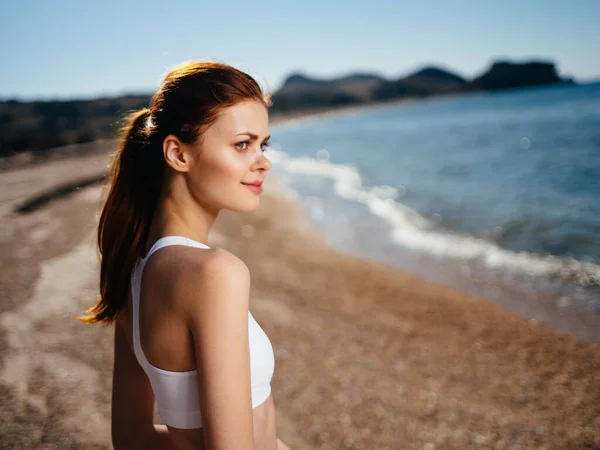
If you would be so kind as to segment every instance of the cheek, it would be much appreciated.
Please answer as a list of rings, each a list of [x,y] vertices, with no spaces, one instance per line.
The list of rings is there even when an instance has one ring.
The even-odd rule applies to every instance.
[[[235,155],[223,155],[222,158],[206,160],[198,164],[197,168],[194,172],[193,176],[194,180],[194,185],[201,190],[205,190],[213,192],[225,189],[231,189],[233,186],[241,183],[246,172],[246,167],[241,158],[235,158]]]

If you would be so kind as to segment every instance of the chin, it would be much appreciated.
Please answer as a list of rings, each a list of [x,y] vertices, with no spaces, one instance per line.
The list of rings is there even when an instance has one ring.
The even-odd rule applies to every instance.
[[[246,213],[252,212],[257,209],[260,203],[259,199],[258,198],[254,201],[250,202],[245,202],[243,203],[241,202],[235,205],[230,205],[230,206],[226,208],[232,211]]]

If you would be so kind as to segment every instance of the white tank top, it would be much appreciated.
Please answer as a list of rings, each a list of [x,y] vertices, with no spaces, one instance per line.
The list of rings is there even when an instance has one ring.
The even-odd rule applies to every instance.
[[[152,247],[145,258],[139,258],[135,265],[131,275],[132,298],[133,308],[133,333],[135,356],[150,380],[157,404],[159,416],[169,426],[182,429],[201,428],[202,424],[197,387],[197,370],[182,372],[173,372],[164,370],[154,366],[148,362],[141,348],[139,330],[139,296],[143,269],[152,254],[160,248],[170,245],[183,245],[201,248],[211,248],[203,244],[182,236],[167,236],[158,240]],[[267,399],[271,391],[270,383],[274,372],[274,355],[272,346],[268,337],[253,317],[249,310],[248,318],[251,376],[251,386],[252,408],[258,406]]]

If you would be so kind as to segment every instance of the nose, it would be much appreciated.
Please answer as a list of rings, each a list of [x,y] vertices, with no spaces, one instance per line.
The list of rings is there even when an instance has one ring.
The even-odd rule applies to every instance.
[[[254,166],[254,170],[261,170],[265,172],[269,170],[271,168],[272,164],[270,160],[266,157],[265,153],[261,151],[255,162]]]

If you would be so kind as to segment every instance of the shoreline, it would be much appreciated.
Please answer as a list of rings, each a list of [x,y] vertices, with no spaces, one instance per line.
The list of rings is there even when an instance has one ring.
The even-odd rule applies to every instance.
[[[477,446],[496,448],[593,448],[600,445],[600,389],[596,375],[600,369],[600,348],[509,312],[482,299],[408,273],[390,265],[331,248],[276,177],[267,177],[260,207],[249,215],[223,211],[210,234],[208,245],[222,247],[244,260],[252,273],[250,310],[272,341],[277,359],[272,387],[277,410],[278,435],[293,449],[353,448],[438,448],[461,449]],[[16,204],[81,177],[103,174],[107,153],[53,161],[26,169],[0,173],[3,222],[7,224],[0,237],[6,251],[2,256],[0,326],[0,390],[5,400],[0,408],[0,443],[20,448],[36,448],[43,442],[46,448],[109,448],[109,411],[112,358],[112,329],[79,323],[72,317],[92,302],[98,285],[94,234],[102,188],[96,185],[54,198],[28,213],[15,213]]]
[[[363,257],[375,259],[427,280],[454,288],[497,305],[518,314],[526,319],[539,321],[562,333],[568,334],[595,344],[600,344],[600,310],[587,308],[581,301],[570,300],[564,285],[552,284],[552,279],[543,275],[525,277],[511,268],[498,268],[490,267],[472,259],[463,259],[437,255],[418,248],[408,248],[395,243],[390,237],[391,232],[388,224],[374,216],[365,207],[359,214],[352,212],[350,223],[362,216],[361,225],[354,226],[349,239],[339,238],[345,234],[340,224],[348,223],[348,219],[339,222],[338,216],[345,217],[335,205],[329,219],[322,217],[314,221],[314,226],[327,237],[328,243],[338,249]],[[309,215],[312,204],[302,197],[300,200]],[[321,198],[319,193],[313,190],[311,194]],[[570,285],[566,287],[574,290],[575,286]],[[360,231],[364,225],[364,231]]]

